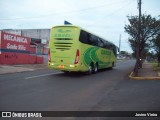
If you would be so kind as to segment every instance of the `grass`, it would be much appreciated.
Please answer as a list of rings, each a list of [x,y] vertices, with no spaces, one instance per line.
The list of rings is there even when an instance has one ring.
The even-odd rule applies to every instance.
[[[160,73],[160,67],[158,67],[158,62],[153,62],[152,64],[153,68],[155,71],[159,71]]]

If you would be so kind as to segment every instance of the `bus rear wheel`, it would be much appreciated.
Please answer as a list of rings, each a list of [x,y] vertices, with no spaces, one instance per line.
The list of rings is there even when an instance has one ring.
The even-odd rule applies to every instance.
[[[94,71],[94,65],[92,63],[89,65],[89,69],[87,73],[90,74],[92,74]]]
[[[71,73],[68,71],[62,71],[63,73],[67,74]]]
[[[98,64],[97,62],[94,66],[94,73],[97,73],[98,71]]]
[[[114,66],[114,62],[112,62],[111,70],[112,69],[113,69]]]

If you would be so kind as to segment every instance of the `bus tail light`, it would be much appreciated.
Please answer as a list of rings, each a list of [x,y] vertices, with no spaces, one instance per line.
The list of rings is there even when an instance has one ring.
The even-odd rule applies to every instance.
[[[74,64],[77,64],[79,62],[80,58],[79,48],[78,50],[77,48],[76,55],[76,56]]]
[[[48,54],[48,62],[51,62],[50,53],[50,49],[49,47]]]

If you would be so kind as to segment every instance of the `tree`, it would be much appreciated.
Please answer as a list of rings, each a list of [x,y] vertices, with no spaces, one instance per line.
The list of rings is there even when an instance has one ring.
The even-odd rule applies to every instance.
[[[142,58],[146,56],[144,55],[148,52],[149,46],[150,46],[149,41],[154,38],[154,36],[158,34],[160,30],[160,23],[158,19],[154,18],[150,15],[143,14],[141,17],[140,21],[141,25],[140,33],[139,54],[140,58]],[[136,55],[137,51],[136,47],[138,44],[138,33],[139,25],[138,27],[139,17],[137,16],[127,16],[129,21],[129,25],[125,25],[124,30],[125,28],[125,32],[127,32],[130,36],[128,40],[132,49],[133,50],[135,55]],[[140,65],[141,66],[140,62],[136,62],[134,69],[134,73],[137,69],[137,72]]]
[[[125,55],[127,55],[129,53],[125,51],[120,51],[120,54]]]
[[[151,41],[153,45],[153,49],[154,47],[158,60],[157,58],[158,62],[158,67],[160,67],[160,34],[159,34]]]

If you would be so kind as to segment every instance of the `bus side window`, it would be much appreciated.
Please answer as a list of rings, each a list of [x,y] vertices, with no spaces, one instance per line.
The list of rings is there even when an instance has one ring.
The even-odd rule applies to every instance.
[[[98,38],[98,46],[103,48],[104,46],[104,44],[102,40]]]
[[[90,35],[90,39],[88,40],[90,40],[90,44],[96,46],[96,37],[94,35]]]
[[[117,55],[117,51],[116,46],[112,45],[110,45],[110,51],[111,49],[116,57]]]
[[[116,57],[117,55],[117,49],[115,45],[113,48],[113,52],[115,55]]]
[[[110,49],[111,48],[110,43],[106,41],[105,43],[105,47],[106,49]]]
[[[80,36],[80,42],[88,44],[89,42],[89,34],[86,32],[82,30],[81,29]]]

